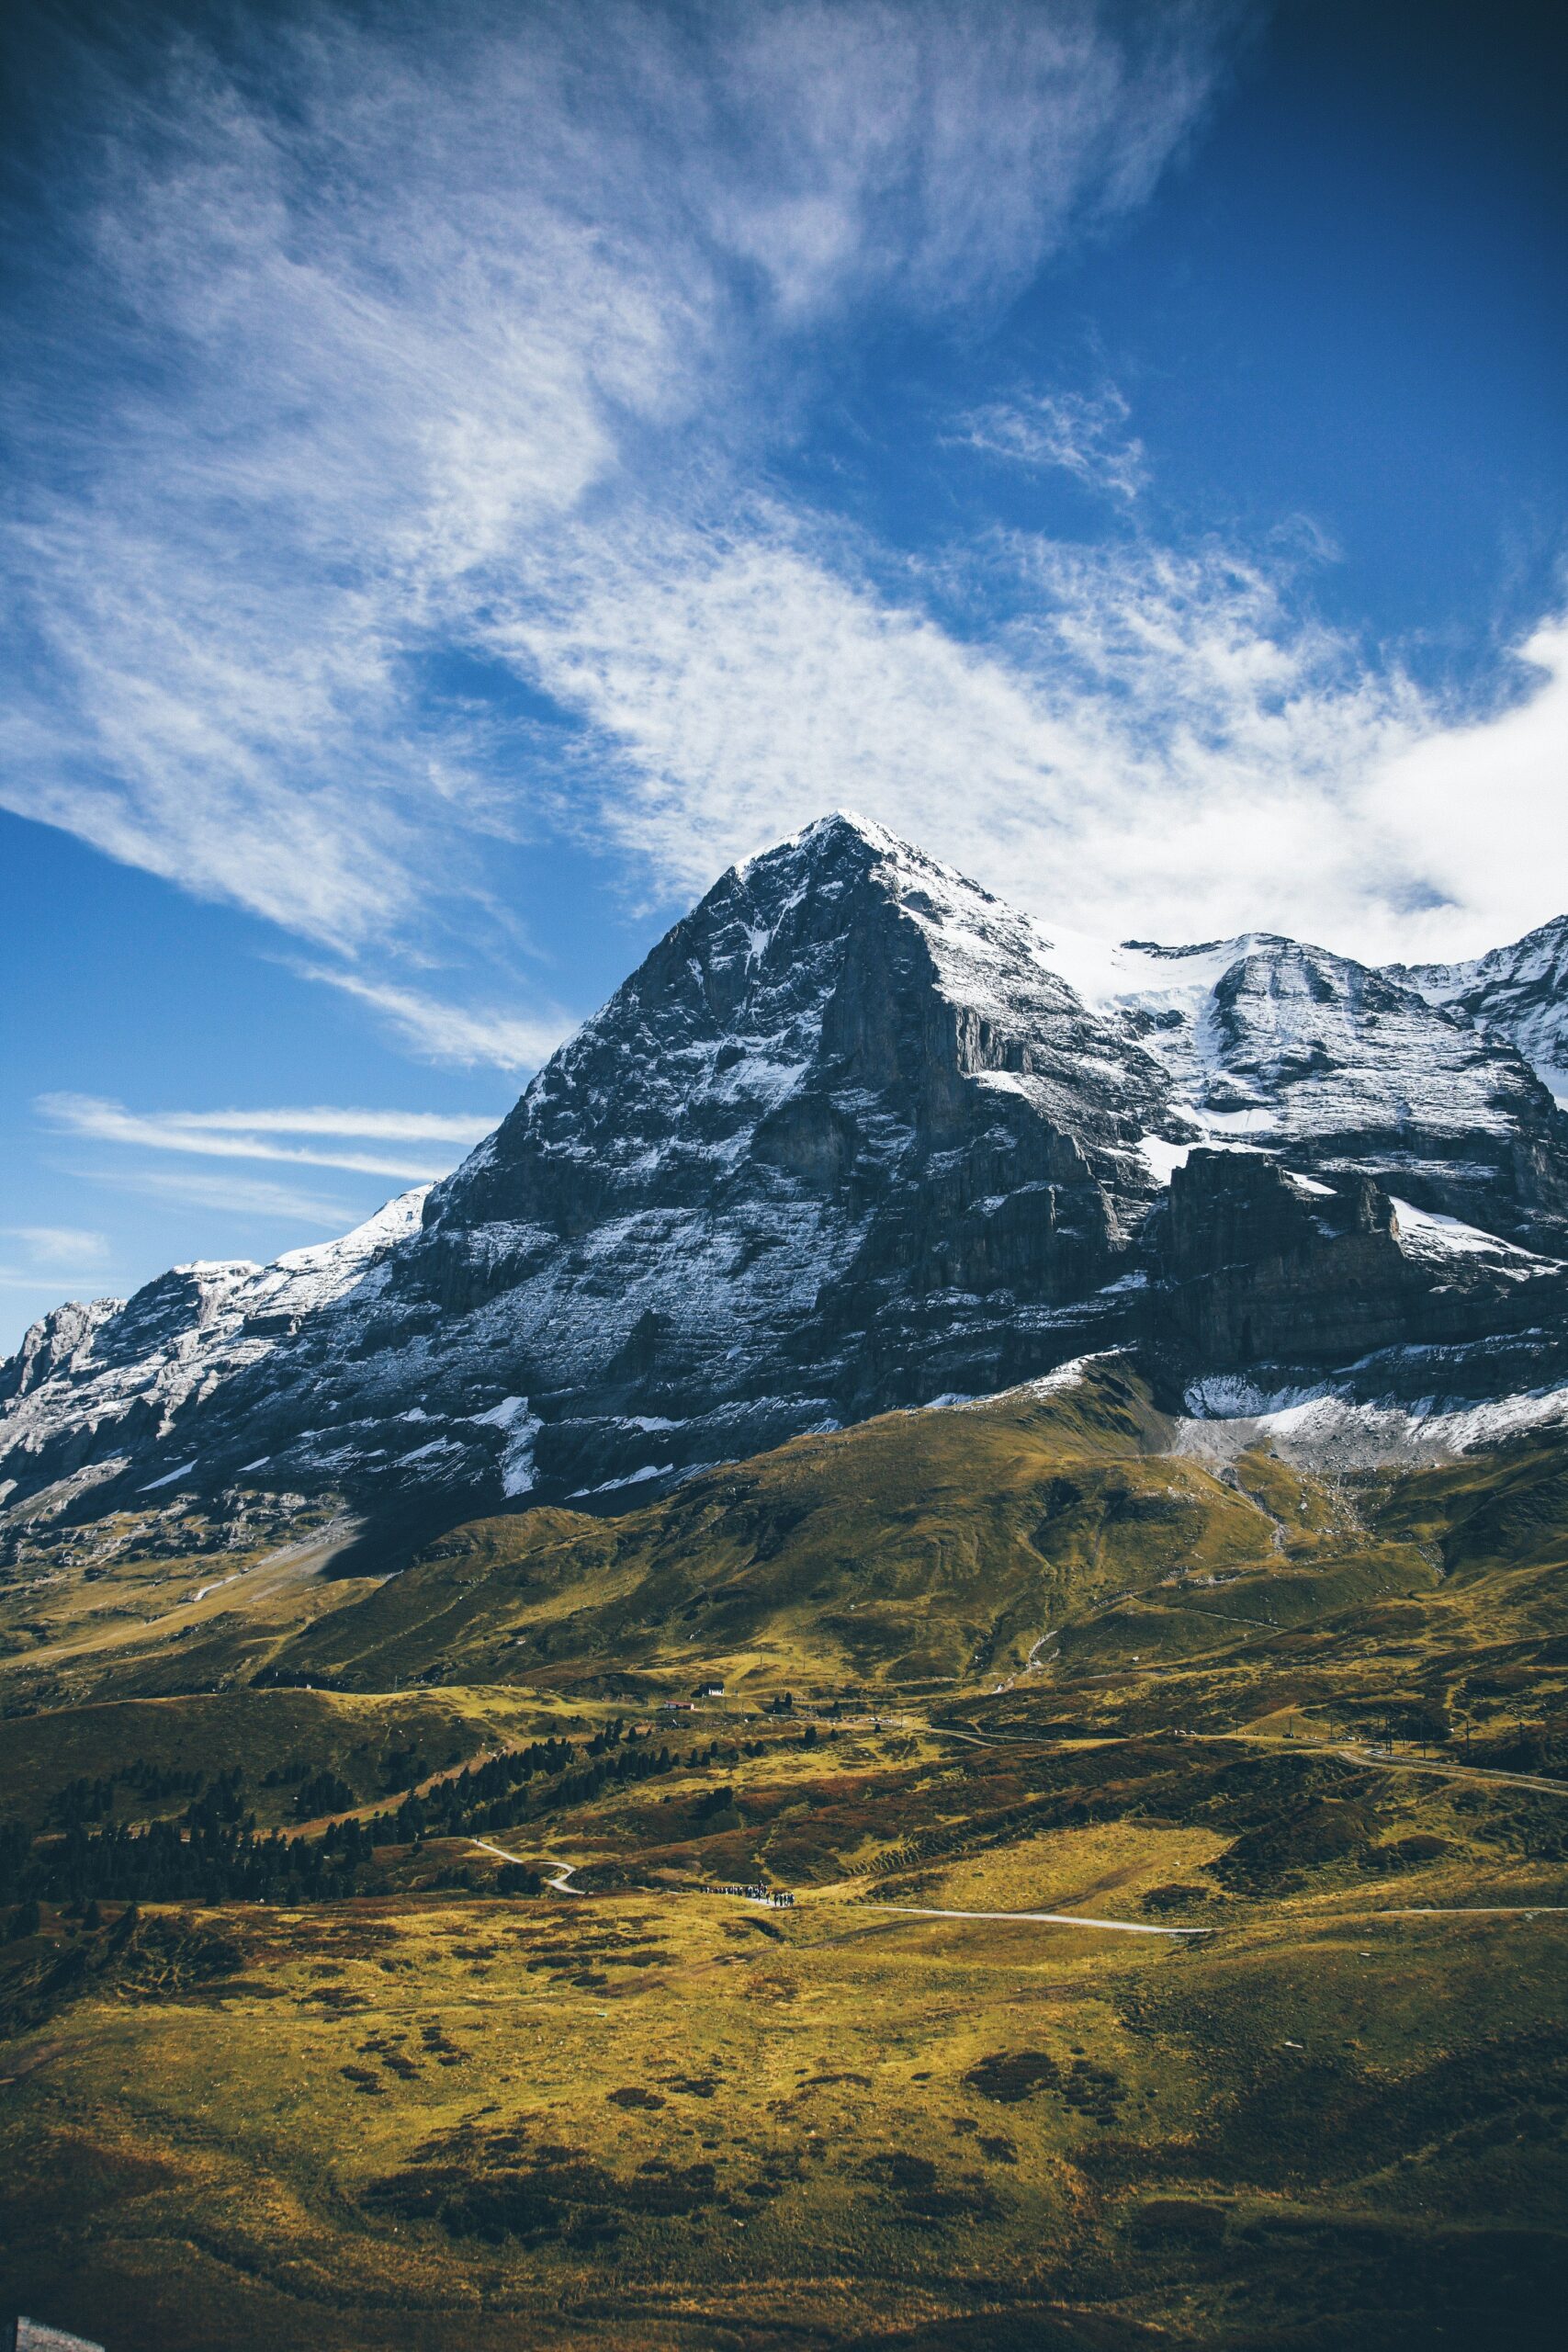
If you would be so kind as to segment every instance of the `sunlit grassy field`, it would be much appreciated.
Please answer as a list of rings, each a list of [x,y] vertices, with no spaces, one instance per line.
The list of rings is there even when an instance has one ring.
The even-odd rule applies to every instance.
[[[175,1623],[93,1625],[65,1576],[1,1670],[0,1813],[42,1899],[0,1911],[0,2310],[22,2308],[126,2352],[234,2346],[906,2347],[942,2352],[1171,2345],[1301,2351],[1556,2342],[1567,2267],[1563,2008],[1568,1939],[1562,1462],[1549,1445],[1343,1487],[1254,1454],[1228,1480],[1169,1453],[1148,1398],[1111,1382],[1097,1393],[888,1421],[772,1455],[616,1522],[523,1518],[457,1531],[391,1583],[283,1577],[192,1601],[186,1562],[137,1562]],[[66,1837],[185,1823],[232,1774],[234,1836],[365,1837],[341,1900],[68,1897],[47,1874]],[[503,1789],[505,1826],[439,1810],[482,1766],[543,1741],[549,1758]],[[756,1879],[795,1893],[793,1909],[714,1891]]]

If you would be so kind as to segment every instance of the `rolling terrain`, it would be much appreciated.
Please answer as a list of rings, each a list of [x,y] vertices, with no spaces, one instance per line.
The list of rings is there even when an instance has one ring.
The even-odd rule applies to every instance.
[[[1568,1939],[1568,1124],[1561,1108],[1562,923],[1466,966],[1382,970],[1277,935],[1104,949],[1047,930],[875,826],[837,816],[720,878],[447,1181],[276,1265],[200,1264],[42,1318],[0,1380],[0,2300],[129,2352],[426,2352],[536,2345],[571,2352],[1371,2352],[1556,2343],[1568,2277],[1562,2014]]]
[[[1550,1423],[1467,1453],[1381,1441],[1350,1467],[1281,1427],[1172,1415],[1134,1360],[1112,1354],[976,1403],[886,1414],[707,1473],[615,1518],[544,1508],[457,1525],[390,1578],[342,1574],[350,1531],[325,1521],[305,1557],[259,1556],[217,1590],[200,1559],[141,1556],[6,1596],[0,1974],[0,2293],[126,2351],[287,2342],[343,2351],[446,2344],[894,2348],[1371,2346],[1552,2341],[1564,2277],[1562,2008],[1568,1940],[1568,1439]],[[789,1889],[784,1910],[719,1889]]]

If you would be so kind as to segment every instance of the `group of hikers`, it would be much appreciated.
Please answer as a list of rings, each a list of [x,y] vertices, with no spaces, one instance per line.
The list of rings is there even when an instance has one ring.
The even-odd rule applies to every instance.
[[[747,1884],[722,1883],[709,1887],[706,1891],[717,1894],[739,1897],[773,1907],[794,1907],[795,1899],[793,1894],[785,1890],[773,1889],[761,1883]]]

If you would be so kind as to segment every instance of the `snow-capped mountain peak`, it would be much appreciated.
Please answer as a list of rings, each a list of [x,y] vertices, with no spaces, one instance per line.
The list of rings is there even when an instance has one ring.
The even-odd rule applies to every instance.
[[[402,1196],[348,1237],[276,1261],[178,1268],[128,1301],[56,1310],[0,1375],[0,1509],[11,1524],[194,1491],[211,1500],[249,1481],[431,1512],[623,1491],[889,1406],[1000,1388],[1106,1344],[1169,1350],[1194,1376],[1264,1353],[1318,1363],[1408,1339],[1466,1347],[1472,1331],[1551,1321],[1568,1203],[1568,1128],[1511,1044],[1394,975],[1264,932],[1194,947],[1095,947],[1039,922],[876,825],[840,812],[728,872],[537,1075],[510,1115],[444,1183]]]

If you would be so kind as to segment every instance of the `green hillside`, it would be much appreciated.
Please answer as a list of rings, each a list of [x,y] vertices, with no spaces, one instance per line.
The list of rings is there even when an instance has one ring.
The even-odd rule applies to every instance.
[[[1291,1622],[1432,1576],[1417,1550],[1372,1538],[1323,1487],[1272,1463],[1230,1479],[1168,1451],[1171,1431],[1141,1379],[1111,1360],[1075,1385],[1019,1391],[979,1406],[891,1415],[693,1478],[666,1498],[613,1520],[547,1510],[479,1521],[441,1539],[400,1576],[321,1621],[277,1653],[274,1670],[366,1689],[429,1673],[441,1679],[521,1679],[605,1696],[717,1678],[743,1694],[801,1686],[910,1691],[1020,1673],[1060,1642],[1065,1657],[1096,1645],[1102,1612],[1139,1595],[1141,1614],[1113,1621],[1104,1640],[1175,1655],[1225,1640],[1250,1620]]]
[[[454,1529],[398,1575],[338,1577],[333,1532],[217,1570],[141,1547],[12,1580],[0,1606],[0,2307],[31,2310],[130,2352],[558,2347],[560,2352],[1415,2352],[1435,2344],[1553,2344],[1568,2271],[1562,1994],[1568,1973],[1568,1444],[1550,1432],[1433,1468],[1315,1476],[1259,1448],[1200,1460],[1125,1362],[973,1406],[895,1415],[709,1473],[621,1517],[526,1511]],[[794,1892],[793,1908],[766,1910],[724,1890],[757,1882]]]

